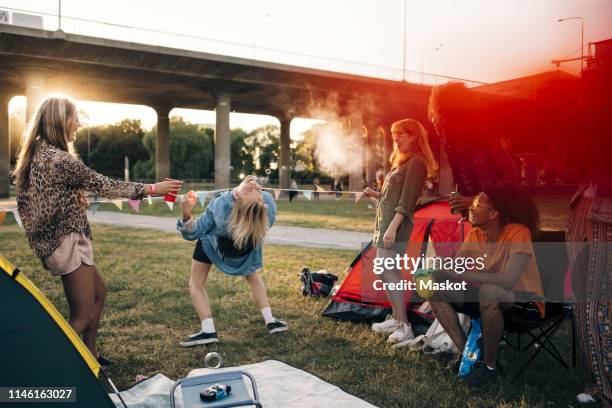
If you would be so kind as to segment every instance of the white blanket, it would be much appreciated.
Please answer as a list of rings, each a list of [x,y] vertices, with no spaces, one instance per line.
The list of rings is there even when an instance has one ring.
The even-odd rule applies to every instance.
[[[375,406],[345,392],[338,387],[323,381],[317,377],[304,371],[275,360],[269,360],[259,363],[219,369],[197,369],[190,372],[188,377],[228,370],[244,370],[253,376],[257,384],[260,399],[264,408],[330,408],[375,408]],[[159,374],[120,393],[129,408],[169,408],[169,392],[174,382],[163,375]],[[182,408],[180,389],[175,393],[177,406]],[[110,394],[117,407],[122,407],[116,395]]]

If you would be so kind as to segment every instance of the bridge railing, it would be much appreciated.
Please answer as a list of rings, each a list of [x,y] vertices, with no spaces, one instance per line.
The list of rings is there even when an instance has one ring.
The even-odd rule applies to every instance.
[[[477,86],[485,83],[466,79],[397,68],[357,62],[309,54],[282,50],[203,37],[92,20],[49,13],[0,6],[0,11],[7,11],[10,19],[9,24],[43,29],[48,31],[61,30],[67,33],[76,34],[112,40],[172,48],[270,62],[362,76],[427,85],[437,85],[449,82],[463,82],[469,87]]]

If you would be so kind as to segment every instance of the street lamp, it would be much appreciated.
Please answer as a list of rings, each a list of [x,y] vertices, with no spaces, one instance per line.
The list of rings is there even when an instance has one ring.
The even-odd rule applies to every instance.
[[[438,51],[443,45],[441,42],[437,47],[423,51],[421,54],[421,70],[420,68],[421,74],[421,84],[423,84],[424,80],[424,58],[425,54],[431,52]]]
[[[583,18],[579,16],[574,16],[576,17],[573,17],[558,19],[558,22],[562,22],[570,20],[580,20],[581,26],[581,61],[580,59],[581,67],[581,73],[582,73],[584,66],[584,22]]]

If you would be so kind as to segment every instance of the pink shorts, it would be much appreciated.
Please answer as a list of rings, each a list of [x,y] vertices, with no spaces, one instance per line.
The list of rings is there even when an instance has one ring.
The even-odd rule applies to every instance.
[[[93,252],[91,241],[82,234],[72,232],[62,238],[60,246],[48,257],[43,262],[43,267],[51,272],[52,275],[59,276],[68,274],[76,270],[83,263],[90,265],[94,265]]]

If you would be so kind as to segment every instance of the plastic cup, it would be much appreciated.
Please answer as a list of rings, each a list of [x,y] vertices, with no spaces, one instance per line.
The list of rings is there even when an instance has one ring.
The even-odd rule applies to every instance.
[[[164,196],[164,200],[168,202],[175,202],[177,196],[178,190],[172,192],[170,192]],[[173,179],[168,178],[163,179],[166,181]]]

